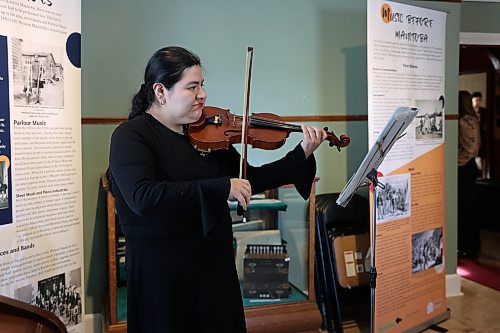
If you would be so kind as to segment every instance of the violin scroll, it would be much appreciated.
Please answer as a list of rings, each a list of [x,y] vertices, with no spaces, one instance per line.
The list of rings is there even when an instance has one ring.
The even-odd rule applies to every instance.
[[[329,141],[329,146],[331,147],[336,146],[338,151],[340,152],[341,148],[345,147],[350,144],[350,139],[348,135],[342,134],[339,139],[332,131],[328,133],[328,127],[324,127],[324,129],[327,133],[327,136],[326,141]]]

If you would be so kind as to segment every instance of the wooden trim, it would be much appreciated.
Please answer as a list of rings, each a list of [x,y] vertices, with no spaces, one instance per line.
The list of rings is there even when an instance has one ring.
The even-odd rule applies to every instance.
[[[102,180],[102,185],[106,192],[107,210],[107,234],[108,256],[108,293],[110,309],[110,323],[113,325],[118,323],[117,316],[118,311],[117,306],[117,272],[116,249],[116,232],[115,209],[115,203],[114,198],[109,189],[109,184],[106,176],[104,173],[101,178]]]
[[[280,117],[286,122],[332,122],[355,121],[368,121],[368,115],[314,115],[312,116],[286,116]],[[113,124],[118,124],[126,121],[128,119],[125,117],[82,117],[81,120],[82,125]]]
[[[125,117],[82,117],[81,120],[81,124],[84,125],[94,125],[101,124],[99,125],[106,124],[118,124],[123,122],[127,120],[127,118]]]
[[[125,321],[120,322],[113,324],[111,323],[110,316],[110,307],[109,300],[106,295],[103,299],[102,309],[101,314],[102,312],[101,322],[102,332],[107,333],[126,333],[127,331],[127,322]]]
[[[311,116],[283,116],[283,121],[290,122],[334,122],[355,121],[368,121],[368,115],[313,115]]]
[[[339,122],[362,121],[368,121],[368,115],[314,115],[310,116],[282,116],[283,121],[288,122]],[[128,119],[124,117],[85,117],[81,118],[81,125],[96,125],[115,124],[119,124],[126,121]],[[445,120],[457,120],[459,115],[455,114],[448,114],[445,116]]]
[[[311,304],[310,308],[304,308],[299,311],[293,312],[284,312],[268,314],[267,316],[247,317],[246,320],[248,333],[278,333],[301,332],[317,332],[322,323],[322,319],[317,307],[316,304]]]
[[[315,279],[314,275],[315,273],[314,269],[315,259],[315,221],[316,205],[315,201],[316,195],[316,184],[319,180],[319,177],[315,177],[314,181],[312,185],[311,192],[309,199],[309,210],[308,214],[309,222],[309,253],[308,268],[309,272],[308,277],[308,292],[309,290],[308,297],[309,301],[314,301],[316,296],[315,291],[314,283]]]

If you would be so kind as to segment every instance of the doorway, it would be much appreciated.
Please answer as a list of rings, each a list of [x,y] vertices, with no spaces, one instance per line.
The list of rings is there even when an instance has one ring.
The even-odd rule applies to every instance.
[[[498,240],[500,240],[500,224],[495,216],[495,208],[500,200],[500,45],[476,45],[470,44],[460,44],[459,89],[468,91],[472,94],[478,91],[482,96],[481,105],[485,110],[481,116],[485,132],[482,136],[482,158],[477,158],[477,165],[482,169],[478,175],[475,188],[475,193],[471,193],[471,208],[476,210],[476,219],[477,225],[480,229],[481,248],[477,260],[485,264],[500,266],[500,258],[498,254]]]
[[[459,90],[468,90],[471,94],[477,93],[482,95],[480,106],[484,109],[484,113],[480,116],[484,134],[482,136],[482,161],[478,160],[478,165],[482,170],[480,178],[500,180],[500,154],[496,153],[500,151],[500,46],[464,45],[460,45],[459,86]]]

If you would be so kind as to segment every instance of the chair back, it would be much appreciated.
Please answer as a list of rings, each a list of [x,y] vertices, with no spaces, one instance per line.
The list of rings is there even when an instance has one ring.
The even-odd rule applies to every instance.
[[[50,312],[42,309],[38,307],[15,299],[0,295],[0,332],[19,333],[67,333],[66,327],[58,317]]]
[[[327,193],[316,195],[316,215],[322,218],[327,229],[335,235],[343,235],[356,234],[368,231],[370,218],[369,201],[367,198],[355,193],[345,208],[336,204],[339,193]]]

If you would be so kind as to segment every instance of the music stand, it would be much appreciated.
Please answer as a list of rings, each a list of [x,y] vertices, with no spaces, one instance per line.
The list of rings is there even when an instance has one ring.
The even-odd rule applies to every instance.
[[[337,290],[337,276],[335,258],[329,245],[328,234],[326,228],[323,214],[319,214],[318,207],[318,202],[316,202],[317,206],[315,208],[316,212],[315,235],[316,239],[315,244],[315,271],[316,299],[322,318],[322,323],[321,328],[329,333],[343,333],[343,329]]]
[[[372,219],[371,255],[370,282],[371,297],[370,332],[374,333],[375,309],[375,293],[377,273],[375,263],[376,237],[376,219],[377,187],[385,188],[383,184],[379,184],[378,179],[378,168],[396,141],[402,137],[404,131],[413,120],[418,112],[418,108],[402,107],[398,107],[394,112],[365,157],[356,172],[347,183],[336,201],[338,205],[345,207],[348,203],[354,194],[359,188],[367,186],[370,182],[373,186]]]

